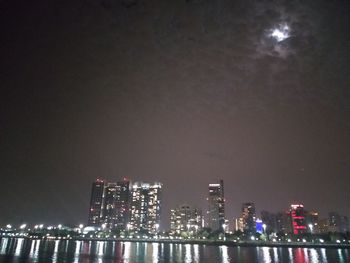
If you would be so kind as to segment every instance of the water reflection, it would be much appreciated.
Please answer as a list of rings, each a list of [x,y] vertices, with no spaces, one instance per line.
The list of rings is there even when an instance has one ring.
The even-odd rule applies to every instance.
[[[186,244],[185,247],[185,263],[191,263],[192,261],[191,249],[191,245],[190,244]]]
[[[294,262],[293,248],[292,250],[292,248],[288,248],[289,260],[290,262]]]
[[[321,253],[321,262],[326,263],[328,262],[326,254],[326,249],[324,248],[322,248],[320,249]]]
[[[199,251],[199,246],[200,245],[197,244],[193,245],[193,254],[194,254],[193,256],[194,262],[200,262]]]
[[[19,256],[22,250],[22,248],[24,240],[23,238],[18,238],[20,239],[17,239],[15,252],[15,256]]]
[[[152,243],[152,262],[158,262],[158,248],[159,244],[157,243]]]
[[[264,263],[268,263],[272,262],[270,254],[270,248],[268,247],[261,247],[263,248],[258,248],[260,253],[262,252],[263,256],[262,255],[263,261]],[[260,258],[261,258],[260,254],[259,257]]]
[[[338,250],[338,255],[339,261],[340,263],[344,263],[344,259],[343,255],[342,251],[343,253],[342,249],[338,249],[337,252]]]
[[[0,247],[1,245],[0,253],[2,254],[6,254],[6,250],[9,240],[10,239],[5,238],[1,240]]]
[[[24,238],[14,239],[0,238],[0,262],[64,262],[99,263],[112,262],[116,263],[137,262],[174,262],[218,262],[222,263],[235,262],[250,262],[273,263],[285,262],[308,263],[350,262],[349,251],[345,249],[328,249],[298,248],[242,247],[214,246],[193,244],[142,243],[123,242],[81,241],[62,241],[29,240]]]
[[[40,244],[41,242],[41,240],[35,240],[33,241],[32,241],[30,253],[30,257],[35,259],[38,258]]]
[[[316,249],[310,249],[308,250],[309,254],[308,257],[310,258],[310,262],[312,263],[316,263],[320,262],[319,258],[319,254],[318,254]]]
[[[222,263],[226,263],[230,262],[230,259],[228,255],[228,247],[226,246],[220,246],[219,249],[220,249],[221,261]]]

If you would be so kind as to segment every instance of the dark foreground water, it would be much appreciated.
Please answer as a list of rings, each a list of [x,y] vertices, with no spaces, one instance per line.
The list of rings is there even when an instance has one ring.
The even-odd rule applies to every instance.
[[[350,262],[350,250],[346,249],[335,249],[293,248],[246,247],[234,247],[184,244],[172,244],[133,242],[113,242],[91,241],[47,241],[35,240],[3,238],[0,243],[0,262],[81,262],[85,263],[96,262],[112,262],[116,263],[121,262],[186,262],[190,263],[195,262],[281,262],[313,263],[316,262],[326,262],[330,263],[339,262]]]

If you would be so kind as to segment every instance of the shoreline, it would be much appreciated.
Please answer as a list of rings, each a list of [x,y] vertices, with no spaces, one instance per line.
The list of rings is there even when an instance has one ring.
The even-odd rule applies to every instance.
[[[0,239],[4,238],[17,239],[22,238],[32,240],[60,241],[89,241],[112,242],[122,242],[145,243],[153,243],[176,244],[206,245],[211,246],[223,246],[221,245],[232,247],[273,247],[296,248],[317,248],[340,249],[350,249],[350,244],[326,243],[297,242],[282,242],[260,241],[238,241],[208,240],[191,240],[169,239],[159,239],[125,238],[84,238],[80,237],[62,238],[34,238],[25,236],[19,237],[0,236]]]

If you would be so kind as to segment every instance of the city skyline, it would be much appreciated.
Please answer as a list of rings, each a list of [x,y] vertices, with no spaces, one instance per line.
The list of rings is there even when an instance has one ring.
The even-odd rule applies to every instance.
[[[184,203],[195,204],[204,210],[207,206],[208,185],[222,179],[225,183],[225,216],[230,219],[240,217],[243,202],[254,202],[257,212],[262,208],[268,211],[285,211],[292,204],[302,203],[309,209],[324,215],[333,210],[343,215],[349,215],[350,129],[350,56],[349,47],[350,1],[297,1],[193,0],[187,1],[135,0],[133,5],[126,5],[124,1],[94,0],[61,0],[49,4],[45,1],[1,0],[0,5],[0,80],[1,84],[0,109],[0,224],[25,221],[30,222],[74,223],[85,220],[89,205],[91,183],[98,177],[113,182],[126,177],[138,181],[163,183],[163,219],[175,207]]]
[[[225,215],[225,206],[224,183],[222,179],[217,180],[217,183],[208,183],[207,207],[203,209],[194,204],[184,204],[172,207],[169,214],[162,218],[161,213],[163,202],[163,184],[159,182],[152,183],[140,182],[134,182],[124,177],[122,181],[114,182],[109,182],[97,178],[92,184],[89,213],[88,214],[87,226],[112,230],[154,234],[160,231],[169,231],[170,235],[180,236],[184,233],[198,234],[203,229],[209,229],[214,232],[233,232],[240,231],[250,235],[257,233],[288,233],[297,235],[309,233],[313,234],[333,232],[340,232],[344,233],[350,231],[349,217],[335,212],[328,212],[328,217],[322,217],[316,210],[306,210],[303,204],[290,204],[289,210],[279,211],[267,211],[262,208],[258,214],[254,202],[243,202],[240,217],[228,219]],[[170,224],[164,223],[170,220]],[[206,216],[201,212],[205,212]]]

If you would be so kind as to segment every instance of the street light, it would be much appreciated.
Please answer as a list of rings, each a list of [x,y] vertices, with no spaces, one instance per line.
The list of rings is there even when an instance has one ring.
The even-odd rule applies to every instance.
[[[6,228],[11,229],[12,227],[12,225],[8,224],[7,223]]]
[[[25,229],[27,225],[26,224],[22,224],[20,227],[21,230]]]
[[[268,240],[268,236],[266,231],[267,227],[267,225],[265,223],[262,225],[264,232],[265,235],[267,240]]]

